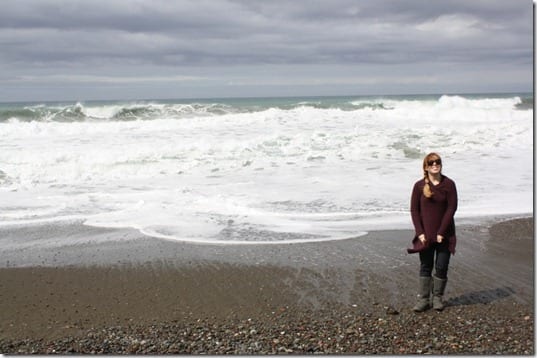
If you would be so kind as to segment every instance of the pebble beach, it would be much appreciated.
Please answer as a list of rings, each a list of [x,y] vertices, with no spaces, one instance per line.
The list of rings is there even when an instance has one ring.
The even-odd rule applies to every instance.
[[[416,297],[418,256],[405,253],[412,235],[411,230],[373,231],[365,236],[340,241],[262,246],[199,245],[146,238],[133,231],[88,228],[79,224],[61,228],[42,227],[2,229],[3,238],[27,236],[89,235],[94,239],[85,244],[29,250],[4,248],[0,264],[0,352],[6,354],[65,354],[88,353],[127,354],[314,354],[468,354],[535,355],[534,314],[534,217],[519,218],[490,218],[479,223],[458,225],[458,251],[452,259],[445,299],[447,306],[441,313],[431,310],[418,314],[411,310]]]

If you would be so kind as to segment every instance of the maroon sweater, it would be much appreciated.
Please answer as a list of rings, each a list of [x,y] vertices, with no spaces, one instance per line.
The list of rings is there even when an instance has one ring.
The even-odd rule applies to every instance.
[[[426,180],[422,179],[416,182],[413,189],[411,199],[411,214],[416,236],[413,241],[413,248],[408,250],[409,253],[419,252],[436,241],[437,235],[442,235],[448,242],[449,251],[453,254],[455,253],[456,239],[454,216],[457,209],[458,200],[455,182],[442,174],[440,183],[437,185],[429,184],[434,195],[430,198],[426,198],[423,194],[423,188]],[[423,246],[417,237],[424,233],[427,241]]]

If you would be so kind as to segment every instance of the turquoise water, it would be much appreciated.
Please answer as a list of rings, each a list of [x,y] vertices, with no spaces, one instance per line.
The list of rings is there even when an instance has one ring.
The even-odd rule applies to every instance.
[[[298,107],[310,107],[320,109],[339,109],[345,111],[351,111],[366,108],[385,110],[394,109],[390,102],[397,101],[437,102],[443,95],[400,95],[378,96],[366,96],[308,97],[256,98],[221,98],[199,99],[172,99],[128,101],[98,101],[76,102],[38,102],[0,103],[0,123],[11,120],[26,121],[64,121],[62,122],[93,120],[121,120],[156,119],[165,116],[176,118],[209,115],[215,116],[236,113],[250,113],[273,109],[291,110]],[[468,99],[495,99],[519,97],[521,102],[516,104],[516,109],[524,110],[533,109],[533,93],[509,93],[507,94],[466,94],[457,96]],[[84,109],[112,108],[116,108],[110,116],[88,114]]]

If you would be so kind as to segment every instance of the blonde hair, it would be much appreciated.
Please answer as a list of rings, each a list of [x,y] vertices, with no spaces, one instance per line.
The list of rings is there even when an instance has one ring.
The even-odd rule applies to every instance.
[[[424,157],[423,164],[423,169],[425,184],[423,188],[423,193],[426,198],[431,198],[434,194],[431,189],[427,170],[426,170],[428,166],[428,161],[433,160],[441,160],[441,157],[436,153],[432,152],[428,154]]]

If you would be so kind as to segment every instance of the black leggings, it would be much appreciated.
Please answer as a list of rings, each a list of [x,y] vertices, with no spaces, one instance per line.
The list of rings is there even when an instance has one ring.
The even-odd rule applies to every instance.
[[[447,277],[448,268],[451,254],[446,241],[440,244],[434,243],[426,250],[419,253],[420,259],[420,277],[430,277],[434,266],[436,270],[435,276],[442,279],[446,279]],[[436,263],[435,260],[435,252],[436,254]]]

